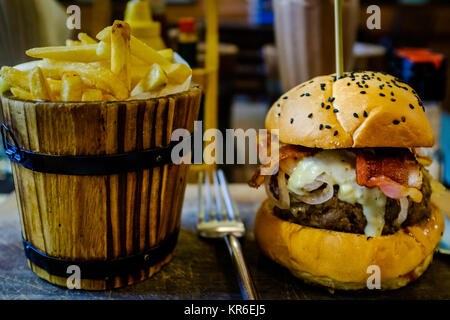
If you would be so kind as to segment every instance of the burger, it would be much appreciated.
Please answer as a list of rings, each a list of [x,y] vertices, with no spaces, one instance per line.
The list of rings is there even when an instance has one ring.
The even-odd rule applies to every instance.
[[[437,184],[424,167],[432,162],[420,148],[434,146],[434,136],[418,94],[407,84],[388,74],[375,72],[354,72],[338,77],[331,75],[317,77],[290,90],[276,101],[266,116],[266,127],[271,135],[276,134],[279,142],[276,146],[267,144],[268,149],[278,148],[278,157],[263,166],[276,166],[279,170],[270,175],[262,175],[261,167],[255,172],[249,184],[252,188],[264,185],[268,196],[259,209],[254,221],[254,232],[257,243],[264,254],[290,270],[293,275],[306,281],[335,289],[354,290],[366,288],[375,270],[379,270],[380,289],[397,289],[420,277],[429,265],[442,236],[444,225],[441,210],[433,203],[431,195]]]

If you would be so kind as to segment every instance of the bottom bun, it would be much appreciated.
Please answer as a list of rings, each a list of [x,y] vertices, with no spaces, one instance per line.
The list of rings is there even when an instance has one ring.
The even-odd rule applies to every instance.
[[[404,228],[391,235],[370,237],[360,234],[347,233],[309,227],[296,224],[280,219],[273,214],[273,205],[266,199],[258,210],[254,225],[254,232],[256,240],[263,253],[273,260],[289,269],[293,275],[307,282],[321,285],[334,289],[350,290],[367,289],[367,282],[372,283],[375,268],[369,266],[379,266],[381,290],[397,289],[420,277],[430,264],[435,250],[441,239],[444,227],[444,221],[441,212],[433,206],[430,218],[422,223]]]

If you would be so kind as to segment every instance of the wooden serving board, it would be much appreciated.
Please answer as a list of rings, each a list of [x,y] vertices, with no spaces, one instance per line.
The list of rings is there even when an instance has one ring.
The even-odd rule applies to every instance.
[[[196,185],[191,185],[187,188],[182,219],[182,229],[173,260],[152,278],[131,286],[119,289],[92,292],[66,289],[52,285],[36,276],[27,268],[20,237],[20,226],[14,194],[0,205],[0,299],[240,299],[241,297],[234,271],[227,249],[222,241],[208,242],[199,238],[195,232],[196,210]],[[258,249],[251,231],[243,242],[244,254],[255,281],[256,288],[262,299],[450,299],[450,256],[436,254],[434,262],[420,279],[404,288],[388,292],[373,291],[347,292],[337,291],[333,294],[325,289],[308,285],[295,278],[285,269],[263,256]],[[231,184],[230,189],[232,197],[236,200],[242,216],[250,231],[255,213],[264,196],[263,190],[253,191],[243,184]]]

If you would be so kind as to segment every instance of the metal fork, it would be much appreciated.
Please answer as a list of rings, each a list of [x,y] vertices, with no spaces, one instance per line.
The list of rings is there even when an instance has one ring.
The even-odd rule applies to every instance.
[[[204,172],[200,172],[198,178],[198,199],[199,211],[197,228],[200,236],[206,238],[223,238],[226,243],[238,272],[238,277],[241,290],[244,300],[258,300],[257,294],[243,255],[240,243],[238,239],[245,235],[245,227],[240,218],[239,213],[230,196],[226,180],[222,170],[212,171],[213,179],[213,189],[211,190],[210,180],[208,172],[205,179]]]

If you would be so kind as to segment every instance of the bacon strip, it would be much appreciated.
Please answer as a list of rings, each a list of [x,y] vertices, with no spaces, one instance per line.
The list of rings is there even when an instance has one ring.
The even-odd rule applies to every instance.
[[[379,149],[376,153],[369,150],[361,150],[357,152],[356,167],[356,180],[359,185],[369,187],[377,187],[387,196],[394,199],[399,199],[408,196],[415,202],[420,202],[422,199],[422,194],[419,190],[422,184],[422,175],[420,170],[420,166],[410,151],[406,149]]]
[[[423,196],[421,192],[417,189],[413,187],[406,187],[394,181],[388,177],[382,175],[382,176],[373,177],[368,180],[365,186],[370,187],[377,187],[388,197],[394,199],[400,199],[408,196],[415,202],[421,202]]]
[[[420,171],[420,166],[410,151],[406,149],[379,149],[376,154],[370,150],[361,150],[357,152],[356,167],[356,179],[358,184],[362,186],[366,186],[369,179],[380,176],[385,176],[389,178],[393,181],[401,185],[409,187],[414,187],[420,189],[422,184],[422,175]]]

